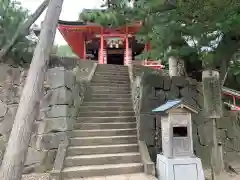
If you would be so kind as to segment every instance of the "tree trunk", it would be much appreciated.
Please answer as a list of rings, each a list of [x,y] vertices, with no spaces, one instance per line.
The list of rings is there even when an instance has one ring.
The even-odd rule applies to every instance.
[[[216,66],[217,65],[220,71],[220,81],[223,81],[227,71],[228,71],[229,63],[232,60],[233,56],[240,47],[240,36],[238,35],[233,35],[229,33],[224,35],[215,52],[214,58],[214,62]]]
[[[19,27],[15,33],[11,41],[5,45],[3,47],[0,52],[0,59],[3,63],[3,58],[12,48],[17,42],[20,37],[27,35],[28,32],[32,24],[36,21],[46,8],[48,5],[50,0],[44,0],[44,1],[38,8],[27,20],[28,21],[23,22]]]
[[[59,17],[60,16],[63,0],[51,0],[50,2],[44,22],[44,25],[40,35],[40,40],[35,50],[26,81],[22,94],[12,130],[10,136],[0,171],[0,180],[20,180],[26,157],[29,143],[30,141],[32,128],[35,118],[35,113],[37,109],[38,104],[40,100],[40,96],[44,80],[45,74],[49,61],[49,57],[51,49],[53,44]]]

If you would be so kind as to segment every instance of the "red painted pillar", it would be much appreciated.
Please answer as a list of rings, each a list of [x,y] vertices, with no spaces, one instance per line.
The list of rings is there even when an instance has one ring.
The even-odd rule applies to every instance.
[[[99,64],[104,64],[104,40],[103,35],[102,33],[100,37],[100,41],[99,56]]]
[[[129,63],[129,40],[127,35],[126,34],[125,43],[125,60],[124,65],[128,65]]]
[[[84,39],[83,44],[83,59],[86,60],[87,58],[87,57],[86,54],[87,56],[86,49],[86,41]]]
[[[231,96],[233,97],[233,103],[235,107],[236,105],[236,100],[235,96]]]

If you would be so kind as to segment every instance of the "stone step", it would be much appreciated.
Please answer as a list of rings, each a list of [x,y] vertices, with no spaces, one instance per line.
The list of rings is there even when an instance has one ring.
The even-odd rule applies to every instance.
[[[140,163],[126,163],[124,164],[113,164],[103,165],[85,166],[79,166],[64,168],[62,174],[63,174],[63,178],[81,178],[85,177],[104,176],[110,175],[129,174],[143,172],[143,165]]]
[[[111,86],[118,87],[128,87],[130,86],[130,82],[128,81],[117,81],[111,80],[113,81],[109,80],[96,80],[94,81],[95,80],[91,81],[91,86],[109,86],[113,87]]]
[[[83,106],[85,105],[81,106],[79,111],[81,112],[92,111],[133,111],[133,107],[131,106]]]
[[[70,138],[70,145],[75,146],[84,146],[101,145],[111,145],[118,144],[137,143],[137,136],[135,135],[125,135],[127,136],[121,135],[123,136],[104,136],[86,137],[80,137]]]
[[[128,67],[127,66],[123,66],[113,65],[107,64],[109,65],[102,65],[97,67],[96,70],[99,70],[97,71],[102,70],[115,70],[124,71],[128,71]]]
[[[115,71],[109,71],[105,70],[107,71],[96,71],[94,74],[95,78],[97,76],[101,77],[104,76],[114,77],[116,78],[120,77],[120,78],[122,77],[129,78],[129,72],[125,71],[126,72],[122,71],[120,72],[113,70]]]
[[[128,69],[128,66],[121,65],[111,64],[100,64],[96,67],[99,68],[113,68],[124,69]]]
[[[104,91],[102,90],[106,91],[119,92],[123,92],[121,91],[127,92],[125,91],[131,92],[130,87],[131,86],[122,86],[124,87],[120,86],[122,87],[112,86],[104,86],[93,85],[89,87],[91,88],[90,89],[93,91],[97,91],[96,90],[100,91]]]
[[[114,77],[119,77],[123,75],[127,76],[128,74],[129,76],[129,72],[125,70],[112,69],[110,70],[95,70],[97,71],[93,74],[96,75],[100,75],[98,74],[103,75],[111,75],[109,74],[116,76]]]
[[[108,88],[108,87],[123,88],[128,88],[131,86],[129,84],[125,84],[115,83],[94,83],[90,85],[95,87],[98,86]],[[120,93],[121,93],[121,91],[117,91]]]
[[[128,72],[128,67],[114,66],[101,66],[103,67],[98,67],[97,66],[96,71],[111,71],[124,72]]]
[[[130,128],[122,129],[118,128],[114,129],[110,129],[106,128],[107,129],[96,129],[90,130],[86,129],[82,130],[75,130],[68,132],[69,137],[85,137],[102,136],[113,136],[130,135],[136,135],[137,131],[137,129],[135,128]]]
[[[133,152],[131,153],[125,153],[107,154],[103,154],[85,155],[69,156],[65,158],[65,167],[80,166],[96,165],[100,165],[105,164],[103,165],[110,164],[115,164],[134,163],[140,163],[140,158],[141,160],[140,153],[138,152]]]
[[[126,101],[124,102],[130,101],[131,103],[131,97],[130,95],[123,97],[113,97],[112,98],[111,93],[109,93],[109,96],[101,97],[103,96],[99,96],[95,95],[97,96],[92,96],[88,95],[83,99],[86,101],[92,100],[95,101],[111,101],[122,102]]]
[[[67,151],[67,155],[70,156],[79,155],[83,155],[100,154],[105,154],[118,153],[133,152],[137,152],[139,151],[138,146],[138,144],[115,144],[113,145],[108,145],[90,146],[69,146]]]
[[[130,106],[134,105],[132,103],[132,101],[122,102],[116,102],[102,101],[103,102],[97,101],[90,101],[88,102],[84,101],[82,105],[85,106]]]
[[[96,89],[95,91],[91,91],[91,89],[89,89],[86,94],[87,97],[87,95],[98,94],[102,95],[115,94],[122,95],[131,94],[131,91],[130,90],[120,91],[117,90],[113,91],[99,90]]]
[[[131,94],[131,90],[130,89],[128,90],[124,90],[116,88],[117,89],[109,89],[111,90],[107,89],[89,89],[86,94],[87,97],[90,93],[95,94]]]
[[[129,78],[129,73],[127,72],[120,73],[116,72],[108,72],[102,71],[104,72],[95,72],[94,77],[96,76],[109,78],[114,77],[119,78],[117,77],[124,78]]]
[[[94,93],[103,94],[108,93],[117,94],[122,93],[124,94],[129,93],[130,95],[131,91],[130,87],[126,88],[122,89],[124,88],[118,87],[108,88],[105,86],[93,86],[93,88],[90,87],[88,90],[88,93]],[[99,87],[101,88],[96,88]]]
[[[129,93],[123,93],[125,92],[121,93],[116,93],[110,92],[112,93],[104,93],[106,94],[102,93],[104,94],[96,93],[92,93],[91,96],[93,97],[97,96],[98,97],[110,97],[108,96],[113,97],[126,97],[130,98],[133,96]]]
[[[96,102],[94,101],[106,102],[104,101],[111,102],[132,102],[131,98],[129,97],[115,97],[115,98],[110,96],[108,97],[103,97],[91,96],[93,97],[88,96],[83,99],[87,102],[89,101],[93,101]]]
[[[134,122],[115,122],[113,123],[76,123],[74,126],[75,129],[85,130],[89,130],[106,129],[121,129],[136,128],[136,123]]]
[[[125,116],[135,116],[135,113],[132,111],[114,111],[116,112],[112,111],[91,111],[89,112],[79,112],[78,117],[110,117]]]
[[[117,77],[113,76],[109,76],[109,77],[99,75],[97,76],[93,76],[91,83],[92,82],[104,81],[119,82],[125,82],[130,83],[130,79],[126,76],[121,76]]]
[[[135,116],[118,116],[116,117],[78,117],[76,120],[76,122],[80,122],[84,123],[88,122],[95,123],[101,123],[116,122],[136,122],[136,120]]]
[[[90,87],[94,86],[95,88],[95,86],[108,87],[113,87],[120,88],[118,87],[122,88],[120,87],[124,88],[128,88],[130,87],[130,83],[125,81],[120,81],[122,82],[118,81],[114,81],[104,80],[99,80],[97,81],[92,81],[90,85]]]
[[[132,97],[131,94],[127,93],[123,94],[116,94],[118,93],[114,94],[113,93],[105,94],[99,94],[96,93],[92,94],[88,94],[87,93],[86,98],[92,97],[96,98],[94,97],[99,98],[110,98],[108,97],[115,98],[131,98]]]

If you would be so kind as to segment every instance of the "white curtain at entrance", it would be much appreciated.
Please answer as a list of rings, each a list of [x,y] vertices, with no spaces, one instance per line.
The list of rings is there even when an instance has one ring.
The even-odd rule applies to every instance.
[[[125,53],[127,52],[125,49],[124,54],[124,65],[131,65],[132,63],[132,48],[129,48],[128,50],[128,54]]]
[[[98,57],[98,63],[101,64],[107,64],[107,53],[105,47],[103,50],[103,55],[101,52],[101,48],[99,48]],[[103,63],[102,61],[103,58]]]

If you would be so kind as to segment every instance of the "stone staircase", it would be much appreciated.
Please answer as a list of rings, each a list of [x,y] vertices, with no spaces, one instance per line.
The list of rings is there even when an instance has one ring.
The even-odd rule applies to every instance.
[[[70,179],[87,177],[115,175],[135,173],[143,172],[143,165],[141,162],[141,157],[139,151],[137,136],[136,121],[132,104],[130,86],[130,81],[128,71],[128,67],[124,66],[108,65],[98,65],[98,66],[92,80],[90,88],[85,98],[79,114],[75,128],[72,132],[69,132],[70,142],[64,164],[63,174],[62,172],[63,179]]]

